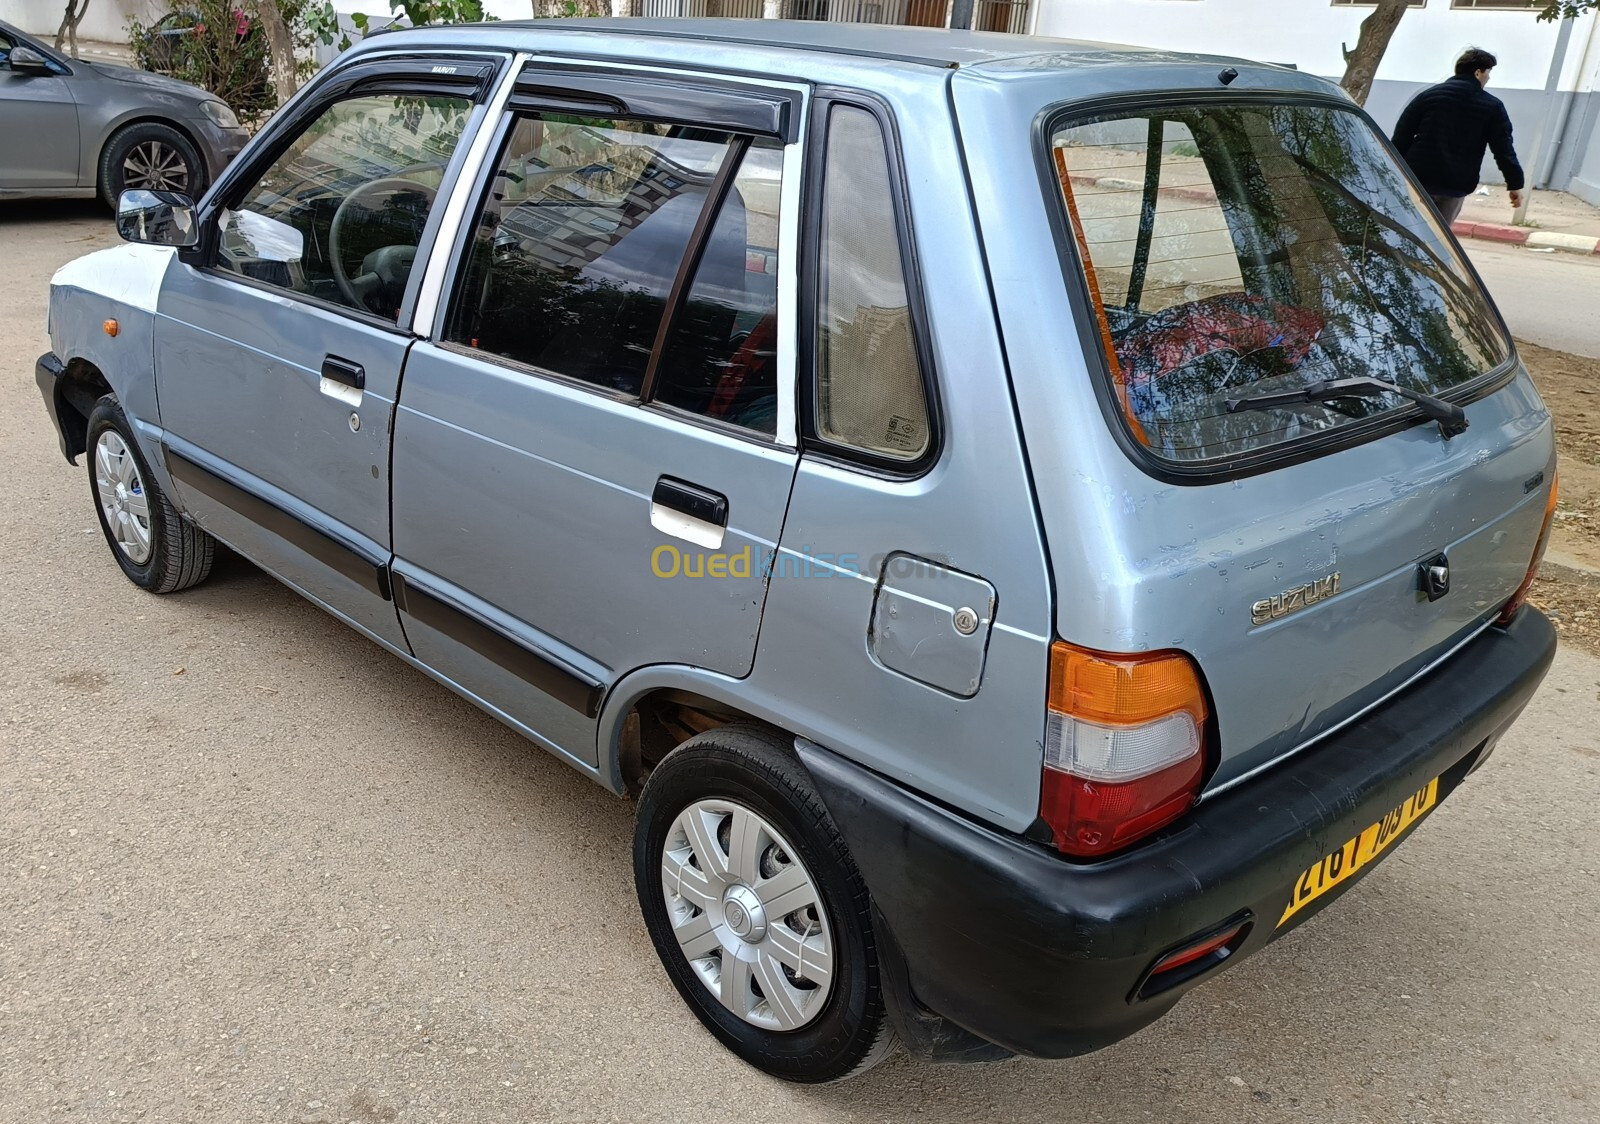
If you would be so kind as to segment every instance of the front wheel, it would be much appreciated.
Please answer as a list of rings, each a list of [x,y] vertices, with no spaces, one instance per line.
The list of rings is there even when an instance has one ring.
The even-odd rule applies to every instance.
[[[153,593],[170,593],[198,584],[209,574],[214,556],[214,539],[182,518],[158,486],[138,450],[124,413],[114,397],[102,397],[89,415],[87,428],[88,474],[100,524],[117,563],[130,581]]]
[[[177,192],[198,201],[206,186],[206,170],[201,156],[187,137],[173,127],[152,122],[128,126],[110,137],[102,153],[99,170],[99,182],[102,199],[114,209],[123,189],[138,189]]]
[[[705,1026],[735,1054],[771,1075],[803,1083],[833,1082],[863,1072],[887,1055],[895,1039],[884,1006],[868,890],[806,772],[783,739],[761,728],[729,726],[701,734],[670,754],[652,774],[639,801],[634,846],[635,884],[650,937],[674,985]]]

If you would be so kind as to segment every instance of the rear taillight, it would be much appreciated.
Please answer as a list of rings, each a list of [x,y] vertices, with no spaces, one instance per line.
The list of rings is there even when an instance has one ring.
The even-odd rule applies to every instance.
[[[1559,473],[1553,475],[1543,522],[1526,575],[1516,591],[1503,608],[1497,622],[1503,626],[1509,624],[1525,602],[1532,585],[1536,579],[1548,544],[1559,495]]]
[[[1060,852],[1081,857],[1103,856],[1175,820],[1193,803],[1203,778],[1206,703],[1198,669],[1188,655],[1173,651],[1128,655],[1095,652],[1057,641],[1052,647],[1048,707],[1040,811]]]

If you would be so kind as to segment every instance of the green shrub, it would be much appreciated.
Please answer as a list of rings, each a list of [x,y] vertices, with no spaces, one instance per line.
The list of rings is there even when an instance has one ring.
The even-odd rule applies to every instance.
[[[253,14],[244,12],[238,0],[167,0],[168,8],[151,25],[129,18],[126,27],[136,62],[141,68],[160,71],[202,87],[226,102],[244,123],[253,124],[276,108],[277,100],[271,79],[267,40]],[[303,1],[289,0],[279,5],[299,47],[310,46],[302,15]],[[192,27],[192,33],[168,38],[165,46],[153,34],[170,14],[178,27]]]

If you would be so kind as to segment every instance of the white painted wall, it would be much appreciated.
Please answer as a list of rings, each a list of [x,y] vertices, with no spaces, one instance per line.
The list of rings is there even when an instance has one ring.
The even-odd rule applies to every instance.
[[[1037,0],[1036,34],[1127,43],[1289,63],[1315,74],[1337,77],[1345,70],[1339,44],[1355,45],[1360,23],[1372,9],[1332,5],[1329,0]],[[1450,76],[1455,58],[1468,46],[1479,46],[1496,54],[1501,62],[1493,77],[1494,87],[1543,90],[1558,34],[1556,24],[1538,22],[1531,11],[1452,10],[1449,0],[1428,0],[1425,8],[1407,11],[1378,71],[1379,80],[1432,83]],[[1561,89],[1595,90],[1600,85],[1600,19],[1593,12],[1576,22]],[[1593,40],[1588,66],[1583,63],[1584,47]]]
[[[158,0],[90,0],[85,15],[78,28],[78,38],[119,43],[126,42],[125,23],[131,15],[145,22],[151,22],[166,10],[167,5]],[[65,6],[64,0],[0,0],[0,13],[6,21],[42,39],[49,45],[60,23]]]

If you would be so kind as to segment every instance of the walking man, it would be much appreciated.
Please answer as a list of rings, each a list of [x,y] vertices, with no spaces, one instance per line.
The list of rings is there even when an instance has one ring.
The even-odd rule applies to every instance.
[[[1484,89],[1497,62],[1495,55],[1475,47],[1466,51],[1456,63],[1454,77],[1420,92],[1401,114],[1392,140],[1448,223],[1456,220],[1466,197],[1476,190],[1485,149],[1490,149],[1505,181],[1513,208],[1521,205],[1525,178],[1513,146],[1511,121],[1502,102]]]

